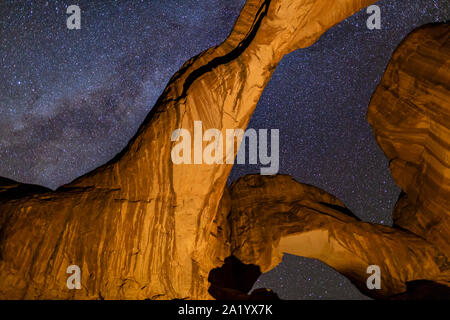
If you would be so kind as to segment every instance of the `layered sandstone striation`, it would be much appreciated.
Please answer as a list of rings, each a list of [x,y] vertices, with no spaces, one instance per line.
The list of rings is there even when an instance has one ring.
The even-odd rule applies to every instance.
[[[208,292],[208,277],[210,270],[221,265],[231,252],[226,220],[230,203],[224,192],[231,165],[173,165],[170,156],[172,147],[171,134],[175,129],[183,128],[193,132],[193,121],[202,121],[204,129],[217,128],[224,134],[226,129],[245,128],[265,86],[282,57],[290,52],[313,44],[326,30],[352,14],[375,1],[371,0],[248,0],[229,37],[221,44],[205,51],[188,61],[174,76],[134,137],[123,151],[105,165],[54,191],[40,189],[35,192],[27,192],[22,196],[9,197],[7,193],[0,193],[0,297],[34,299],[57,298],[86,299],[134,299],[211,298]],[[78,265],[82,272],[82,289],[68,291],[66,269],[70,265]],[[17,183],[16,189],[28,188]]]
[[[285,253],[321,260],[348,278],[365,294],[374,298],[388,298],[407,291],[407,284],[413,281],[427,279],[434,283],[448,284],[448,253],[419,236],[405,230],[361,221],[335,197],[318,188],[298,183],[289,176],[266,176],[250,175],[239,179],[231,187],[232,208],[230,218],[232,246],[232,255],[246,264],[254,264],[260,266],[262,272],[267,272],[278,264]],[[368,277],[367,268],[372,265],[379,265],[381,273],[381,290],[369,290],[366,283]]]
[[[263,273],[278,264],[284,252],[321,260],[347,277],[364,293],[375,298],[390,298],[394,299],[450,297],[450,75],[450,23],[424,26],[408,36],[395,52],[378,87],[373,95],[368,112],[368,119],[374,130],[376,139],[390,161],[391,174],[403,191],[393,212],[394,226],[388,227],[359,221],[339,200],[317,188],[301,184],[286,176],[265,177],[249,176],[241,178],[231,186],[231,212],[230,219],[232,246],[232,254],[243,262],[260,266]],[[366,283],[367,275],[366,270],[369,265],[377,265],[381,268],[382,281],[381,290],[368,290]]]
[[[108,163],[55,191],[0,178],[0,299],[145,299],[276,298],[276,294],[263,290],[247,295],[257,276],[277,265],[284,252],[321,260],[349,278],[361,291],[374,298],[430,297],[430,293],[448,294],[450,277],[449,249],[450,137],[449,71],[450,59],[449,24],[426,26],[411,34],[396,51],[370,104],[368,117],[380,146],[391,161],[392,175],[403,191],[394,211],[395,226],[390,227],[362,222],[335,197],[313,186],[301,184],[287,176],[244,176],[227,189],[226,183],[231,164],[176,165],[171,161],[172,131],[183,127],[193,133],[194,121],[202,121],[204,129],[215,128],[220,130],[245,128],[263,90],[279,61],[289,52],[313,44],[325,30],[374,1],[280,0],[248,0],[230,35],[223,43],[192,58],[174,76],[135,136],[124,150]],[[381,290],[368,290],[366,284],[368,265],[379,265],[382,276]],[[68,265],[78,265],[82,272],[81,290],[69,290],[66,285]],[[236,154],[237,148],[224,153]]]
[[[230,190],[231,204],[230,224],[231,228],[232,254],[244,263],[259,265],[264,273],[280,263],[283,252],[321,260],[347,277],[364,293],[375,298],[407,299],[412,298],[450,298],[450,65],[450,23],[424,26],[408,36],[397,49],[371,101],[368,112],[368,119],[374,130],[376,139],[390,161],[391,173],[403,191],[393,212],[394,226],[390,227],[359,221],[338,199],[315,187],[298,183],[288,176],[265,177],[252,175],[241,178],[232,185]],[[383,281],[380,290],[368,290],[366,283],[368,277],[367,270],[368,265],[379,265]]]
[[[373,96],[368,110],[368,121],[372,125],[378,143],[390,161],[390,167],[393,178],[403,191],[402,195],[395,208],[393,215],[395,225],[410,231],[432,243],[448,255],[450,254],[450,87],[450,23],[425,26],[417,30],[407,37],[393,55],[381,82]]]

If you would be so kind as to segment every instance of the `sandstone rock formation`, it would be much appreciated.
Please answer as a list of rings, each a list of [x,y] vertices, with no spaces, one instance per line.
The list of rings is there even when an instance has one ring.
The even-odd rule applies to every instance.
[[[374,2],[370,0],[248,0],[229,37],[222,43],[189,60],[174,76],[135,136],[124,150],[108,163],[55,191],[0,179],[0,298],[13,299],[207,299],[233,296],[242,300],[252,283],[239,281],[245,273],[252,278],[274,267],[284,252],[320,259],[348,277],[366,294],[381,298],[394,297],[403,298],[409,287],[417,288],[417,281],[426,280],[427,289],[439,284],[444,290],[449,287],[448,212],[448,134],[449,129],[448,80],[449,59],[448,24],[439,31],[427,31],[410,36],[398,50],[370,105],[369,118],[381,147],[392,161],[393,176],[405,192],[394,213],[397,227],[393,228],[361,222],[336,198],[317,188],[300,184],[286,176],[246,176],[227,189],[225,184],[232,165],[176,165],[171,161],[172,131],[183,128],[193,132],[193,122],[201,119],[204,128],[232,129],[245,128],[261,94],[279,61],[289,52],[313,44],[324,31],[358,10]],[[382,290],[370,291],[365,287],[366,267],[376,263],[382,268],[383,280]],[[69,290],[66,285],[68,265],[79,265],[82,272],[82,290]],[[235,155],[237,148],[226,152]],[[264,296],[259,290],[254,296]]]
[[[417,235],[405,230],[360,221],[335,197],[313,186],[300,184],[288,176],[266,176],[250,175],[240,179],[231,186],[232,208],[230,218],[232,246],[232,255],[244,263],[258,265],[263,273],[278,265],[283,253],[318,259],[324,262],[351,280],[363,293],[374,298],[387,298],[406,291],[408,282],[425,279],[438,283],[448,284],[448,253]],[[381,290],[368,290],[366,282],[368,276],[366,268],[371,265],[379,265],[382,277]]]
[[[225,202],[220,203],[232,165],[174,165],[169,157],[172,146],[171,135],[175,129],[182,128],[192,131],[194,120],[201,120],[205,129],[211,128],[226,129],[245,128],[264,88],[282,57],[291,51],[311,45],[329,28],[375,0],[345,0],[332,2],[324,0],[248,0],[243,9],[229,37],[220,45],[205,51],[188,61],[173,77],[135,136],[124,150],[108,163],[53,192],[30,194],[18,199],[0,198],[0,297],[36,299],[53,298],[93,299],[100,298],[140,299],[149,298],[211,298],[207,291],[209,270],[221,265],[231,251],[223,224],[228,209]],[[82,269],[82,290],[68,290],[66,268],[73,263]]]
[[[298,183],[288,176],[265,177],[252,175],[241,178],[231,186],[230,195],[232,204],[230,217],[232,254],[244,263],[260,265],[262,273],[278,265],[283,252],[318,259],[326,263],[350,279],[363,293],[375,298],[407,299],[412,298],[450,298],[450,97],[450,23],[422,27],[407,37],[396,51],[370,103],[368,114],[368,119],[373,127],[377,141],[391,161],[390,166],[394,179],[403,191],[393,213],[394,228],[359,221],[339,200],[319,189]],[[367,275],[366,270],[369,265],[377,265],[381,268],[382,282],[381,290],[368,290],[366,283]]]
[[[425,26],[415,31],[405,39],[393,56],[379,86],[372,98],[368,113],[368,121],[372,125],[378,143],[389,159],[392,176],[404,192],[396,205],[393,215],[395,225],[410,231],[432,243],[450,255],[450,97],[450,23],[442,24]]]

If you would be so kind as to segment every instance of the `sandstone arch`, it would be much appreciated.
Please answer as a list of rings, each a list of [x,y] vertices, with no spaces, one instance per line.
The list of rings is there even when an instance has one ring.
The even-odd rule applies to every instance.
[[[86,299],[136,299],[211,298],[208,292],[208,274],[236,249],[227,217],[235,199],[227,199],[226,180],[232,165],[176,166],[170,162],[171,132],[178,128],[192,129],[194,120],[202,120],[204,126],[211,128],[245,128],[263,90],[276,66],[285,54],[312,44],[329,28],[375,0],[343,0],[330,2],[326,0],[248,0],[229,37],[221,45],[209,49],[188,61],[174,76],[135,136],[124,150],[108,163],[66,185],[52,191],[4,180],[0,180],[0,297],[34,299],[57,298]],[[67,265],[78,264],[82,271],[82,289],[70,291],[65,287]],[[435,248],[423,244],[423,257],[435,256]],[[447,271],[442,263],[437,268],[444,268],[441,279],[448,282]],[[382,296],[394,294],[400,286],[396,284]],[[435,266],[429,266],[433,280],[438,276]],[[338,211],[335,215],[350,223],[350,218]],[[321,205],[322,212],[337,211],[328,206]],[[330,197],[331,205],[341,206],[338,201]],[[256,261],[265,267],[267,261]]]

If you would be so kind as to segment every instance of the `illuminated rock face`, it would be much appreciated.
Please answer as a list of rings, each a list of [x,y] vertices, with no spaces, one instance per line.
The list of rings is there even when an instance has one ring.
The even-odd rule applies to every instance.
[[[404,193],[395,208],[393,215],[395,225],[413,232],[438,247],[450,256],[450,81],[450,23],[422,27],[407,37],[395,53],[371,101],[368,114],[368,119],[374,130],[377,142],[390,160],[390,168],[393,177]]]
[[[251,175],[241,178],[230,187],[231,209],[230,219],[232,246],[232,254],[246,264],[257,264],[264,273],[279,264],[283,252],[321,260],[349,278],[363,293],[375,298],[407,299],[412,298],[450,298],[450,48],[450,24],[424,26],[407,37],[396,51],[371,101],[368,112],[368,119],[374,130],[377,141],[391,162],[390,166],[394,179],[403,191],[393,213],[394,228],[359,221],[334,197],[315,187],[300,184],[287,176],[264,177]],[[381,273],[381,290],[368,290],[366,283],[368,277],[367,270],[368,265],[379,265]]]
[[[135,136],[124,150],[108,163],[54,192],[42,189],[12,197],[12,192],[0,192],[0,298],[11,298],[136,299],[211,298],[207,291],[209,271],[221,265],[231,251],[226,218],[230,205],[229,198],[222,199],[231,165],[174,165],[170,158],[173,143],[170,138],[174,129],[183,128],[192,132],[194,121],[202,121],[204,129],[219,128],[225,136],[225,129],[245,128],[264,88],[282,57],[290,52],[313,44],[324,31],[376,0],[248,0],[229,37],[220,45],[205,51],[188,61],[173,77]],[[68,290],[66,269],[70,265],[79,265],[82,273],[80,290]],[[1,191],[12,186],[9,181]]]
[[[135,136],[124,150],[107,164],[54,191],[1,178],[0,183],[0,298],[138,299],[209,298],[215,297],[249,299],[245,292],[252,286],[248,279],[274,268],[284,252],[319,259],[349,278],[361,291],[372,297],[399,299],[426,296],[431,292],[448,295],[450,276],[449,249],[450,179],[450,75],[450,33],[448,24],[424,27],[410,35],[397,50],[370,104],[368,117],[380,146],[391,161],[391,170],[394,178],[404,192],[393,213],[395,224],[393,228],[360,221],[335,197],[315,187],[301,184],[287,176],[245,176],[234,183],[228,190],[225,184],[232,165],[173,165],[170,156],[172,147],[171,134],[175,129],[183,128],[193,132],[193,121],[202,121],[204,128],[232,129],[245,128],[261,94],[277,64],[286,53],[311,45],[327,29],[373,1],[322,1],[290,0],[250,1],[245,6],[230,36],[220,46],[209,49],[187,62],[173,78]],[[368,290],[366,283],[368,265],[379,265],[383,281],[380,290]],[[69,290],[66,285],[68,265],[78,265],[81,269],[81,290]],[[232,288],[227,288],[227,281],[234,282]],[[245,284],[238,281],[247,274]],[[267,293],[259,292],[255,296],[262,297]]]
[[[360,221],[335,197],[315,187],[298,183],[289,176],[264,176],[250,175],[239,179],[231,187],[232,208],[230,218],[232,246],[232,254],[245,264],[254,264],[260,266],[262,272],[267,272],[280,262],[283,253],[318,259],[324,262],[351,280],[363,293],[374,298],[388,298],[406,291],[408,282],[425,279],[435,283],[448,281],[448,258],[442,250],[418,236],[404,230]],[[369,290],[367,286],[368,273],[367,268],[372,265],[379,266],[381,273],[381,290]]]

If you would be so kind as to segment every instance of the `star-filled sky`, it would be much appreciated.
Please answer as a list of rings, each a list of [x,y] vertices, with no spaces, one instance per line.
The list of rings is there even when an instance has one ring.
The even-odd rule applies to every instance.
[[[134,134],[172,76],[186,60],[206,49],[223,41],[229,33],[245,0],[83,0],[77,1],[1,0],[0,9],[0,176],[55,188],[103,164],[120,151]],[[263,94],[249,127],[280,130],[280,173],[290,174],[300,182],[316,185],[337,196],[362,220],[392,225],[391,212],[400,191],[390,177],[387,160],[377,145],[366,119],[367,106],[393,51],[404,37],[415,28],[426,23],[450,20],[449,0],[382,0],[377,3],[381,9],[381,30],[368,30],[366,26],[367,13],[362,11],[330,30],[312,47],[294,52],[283,59]],[[360,299],[365,298],[347,279],[319,261],[286,255],[282,263],[273,270],[261,276],[254,287],[272,287],[283,299]],[[75,3],[81,7],[81,30],[68,30],[66,26],[66,7]],[[236,165],[230,177],[230,182],[245,174],[259,172],[259,166]]]

